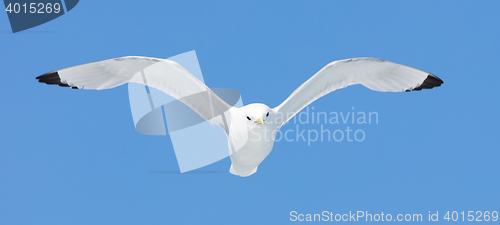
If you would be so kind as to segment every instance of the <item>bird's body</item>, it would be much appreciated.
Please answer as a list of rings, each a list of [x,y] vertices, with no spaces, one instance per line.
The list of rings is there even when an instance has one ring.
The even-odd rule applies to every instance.
[[[260,164],[269,154],[273,147],[277,130],[309,104],[321,97],[333,91],[350,85],[359,84],[376,91],[398,92],[427,89],[439,86],[444,82],[439,78],[427,72],[407,66],[375,58],[357,58],[335,61],[327,65],[299,87],[282,103],[275,108],[271,108],[264,104],[252,104],[239,108],[229,105],[215,94],[202,82],[177,63],[169,60],[145,57],[129,56],[71,67],[51,72],[37,77],[39,82],[69,87],[76,89],[109,89],[130,82],[143,84],[157,89],[177,99],[189,107],[204,119],[222,128],[227,135],[229,152],[232,163],[229,171],[233,174],[244,177],[254,174]]]
[[[242,176],[242,177],[251,175],[256,172],[258,166],[269,154],[273,148],[277,130],[277,126],[275,120],[274,121],[275,113],[269,107],[263,104],[250,104],[240,108],[236,108],[232,113],[239,115],[245,115],[249,118],[244,117],[247,121],[241,122],[245,124],[241,124],[237,129],[246,128],[247,130],[246,134],[247,138],[242,140],[242,132],[229,132],[229,134],[238,134],[236,135],[228,135],[228,145],[232,164],[230,170],[231,174]],[[262,123],[260,124],[254,120],[262,118]],[[232,118],[239,120],[242,116]],[[234,124],[240,123],[238,121],[231,122]],[[238,142],[242,142],[239,146]]]

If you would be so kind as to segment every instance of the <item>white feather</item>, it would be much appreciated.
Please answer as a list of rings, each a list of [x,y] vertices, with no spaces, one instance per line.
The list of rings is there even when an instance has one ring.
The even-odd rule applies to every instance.
[[[133,56],[128,56],[75,66],[63,69],[57,71],[62,83],[66,83],[71,86],[75,86],[81,89],[91,89],[100,90],[113,88],[129,82],[143,84],[160,90],[184,103],[206,120],[210,120],[213,123],[221,126],[225,130],[223,122],[219,115],[225,112],[232,107],[214,93],[202,82],[177,63],[170,60],[154,58]]]
[[[299,87],[282,103],[273,109],[278,112],[278,114],[282,116],[278,125],[279,128],[305,107],[321,97],[333,91],[355,84],[360,84],[372,90],[386,92],[399,92],[412,89],[422,84],[429,74],[429,73],[415,68],[375,58],[354,58],[344,60],[334,61],[323,68]]]
[[[233,108],[214,93],[202,82],[177,63],[171,60],[133,56],[113,59],[66,68],[56,71],[60,79],[59,83],[52,73],[38,77],[39,81],[53,84],[66,85],[86,89],[109,89],[130,82],[140,83],[160,90],[184,103],[205,119],[222,127],[228,137],[229,150],[232,164],[229,172],[241,176],[248,176],[256,172],[257,168],[272,150],[277,130],[301,110],[317,99],[335,90],[356,84],[361,84],[375,91],[396,92],[440,86],[443,81],[425,71],[375,58],[358,58],[336,61],[329,64],[323,68],[298,88],[281,104],[273,109],[263,104],[252,104],[239,108]],[[422,87],[429,75],[433,78]]]

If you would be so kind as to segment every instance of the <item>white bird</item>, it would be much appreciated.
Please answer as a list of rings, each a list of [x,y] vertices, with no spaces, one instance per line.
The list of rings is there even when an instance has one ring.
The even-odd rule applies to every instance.
[[[146,57],[128,56],[75,66],[54,71],[35,77],[40,82],[79,89],[110,89],[129,82],[133,82],[146,85],[157,89],[177,99],[185,104],[206,120],[221,127],[228,138],[228,145],[231,161],[230,173],[244,177],[251,175],[256,172],[259,165],[268,155],[272,150],[277,130],[305,107],[319,98],[335,90],[356,84],[360,84],[372,90],[386,92],[397,92],[430,89],[441,85],[443,81],[436,76],[427,72],[407,66],[375,58],[355,58],[335,61],[328,64],[294,91],[285,101],[275,108],[271,108],[264,104],[250,104],[240,108],[232,107],[215,94],[202,82],[177,63],[170,60]]]

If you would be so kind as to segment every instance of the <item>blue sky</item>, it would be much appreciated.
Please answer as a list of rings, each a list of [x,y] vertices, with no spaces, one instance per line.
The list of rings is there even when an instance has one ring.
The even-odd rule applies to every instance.
[[[211,1],[94,1],[81,1],[73,10],[54,20],[29,30],[12,34],[6,13],[0,13],[1,110],[0,149],[0,224],[269,224],[291,223],[290,211],[306,214],[327,211],[341,214],[360,211],[376,214],[422,214],[425,222],[429,212],[439,212],[439,223],[447,222],[443,218],[446,211],[500,211],[498,130],[500,113],[498,88],[500,64],[499,1],[483,1],[479,4],[468,1],[255,1],[249,2]],[[276,143],[272,152],[260,166],[256,174],[243,179],[228,173],[230,162],[228,158],[190,173],[179,174],[174,152],[168,136],[144,136],[134,130],[126,86],[100,91],[74,90],[36,83],[35,76],[57,69],[121,56],[134,55],[166,58],[195,49],[207,86],[231,88],[239,91],[245,104],[260,102],[275,107],[312,75],[331,61],[354,57],[375,57],[415,67],[435,74],[445,81],[443,87],[411,93],[378,93],[357,85],[336,91],[311,104],[315,111],[344,112],[378,112],[379,124],[350,124],[324,125],[334,129],[362,129],[367,137],[361,142],[336,141],[307,143],[302,141]],[[307,124],[301,129],[319,129],[319,124]],[[282,129],[294,129],[294,124],[288,124]]]

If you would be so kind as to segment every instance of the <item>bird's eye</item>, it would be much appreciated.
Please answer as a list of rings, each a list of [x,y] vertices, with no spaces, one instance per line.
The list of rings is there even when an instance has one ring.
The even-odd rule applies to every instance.
[[[269,112],[267,112],[266,117],[270,116],[269,115]]]
[[[249,116],[245,117],[249,120],[251,120],[251,118]]]

